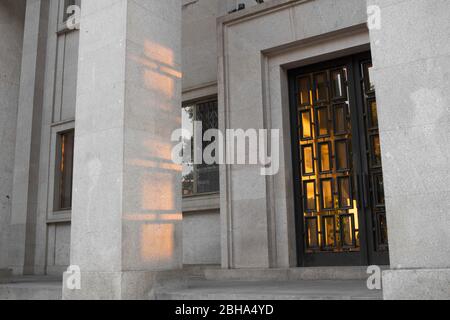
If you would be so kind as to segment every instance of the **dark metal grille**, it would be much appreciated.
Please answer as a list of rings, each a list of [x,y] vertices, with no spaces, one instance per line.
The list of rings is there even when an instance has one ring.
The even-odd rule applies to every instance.
[[[354,175],[352,161],[352,135],[349,103],[348,80],[347,67],[343,66],[315,73],[305,74],[297,78],[297,94],[298,102],[297,106],[299,139],[301,183],[303,206],[305,247],[306,253],[321,252],[356,252],[360,251],[358,212],[354,184]]]
[[[201,126],[202,139],[207,131],[211,129],[218,129],[218,109],[217,100],[209,100],[209,101],[184,105],[182,109],[182,116],[183,128],[190,133],[190,137],[185,137],[186,143],[184,152],[190,152],[190,158],[188,162],[185,158],[183,165],[183,176],[182,180],[183,186],[183,196],[189,196],[197,194],[214,193],[219,191],[219,169],[218,164],[209,165],[205,162],[198,164],[194,164],[194,150],[198,150],[203,153],[205,149],[212,141],[196,141],[193,134],[200,124]],[[190,145],[190,150],[187,146]]]
[[[382,166],[380,139],[378,123],[377,104],[375,92],[375,88],[371,80],[369,71],[372,67],[372,63],[368,61],[361,64],[362,89],[364,104],[364,108],[363,112],[365,120],[366,152],[368,159],[368,176],[366,179],[369,187],[372,215],[373,234],[375,241],[375,251],[388,251],[388,242],[386,216]]]
[[[197,181],[197,193],[215,192],[219,190],[219,183],[218,164],[209,165],[204,163],[197,165],[196,175]],[[210,101],[203,103],[197,104],[196,121],[202,122],[202,137],[209,129],[218,129],[218,106],[217,101]],[[202,151],[212,142],[206,141],[202,141]]]

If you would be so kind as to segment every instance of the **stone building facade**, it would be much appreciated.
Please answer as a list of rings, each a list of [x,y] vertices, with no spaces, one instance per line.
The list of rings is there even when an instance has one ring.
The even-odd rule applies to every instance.
[[[242,270],[294,269],[299,267],[389,265],[383,276],[385,298],[450,298],[450,158],[450,41],[450,2],[446,0],[269,0],[263,2],[224,0],[0,0],[0,8],[0,254],[0,270],[18,275],[62,275],[69,265],[80,267],[83,290],[64,289],[64,298],[142,298],[162,283],[182,283],[183,269],[189,266]],[[181,127],[195,131],[194,120],[202,120],[205,129],[279,129],[279,172],[271,176],[262,176],[258,165],[235,165],[175,164],[172,160],[172,132]],[[73,29],[65,22],[72,17],[66,10],[71,5],[81,6],[81,27]],[[203,149],[203,143],[188,137],[195,148]]]

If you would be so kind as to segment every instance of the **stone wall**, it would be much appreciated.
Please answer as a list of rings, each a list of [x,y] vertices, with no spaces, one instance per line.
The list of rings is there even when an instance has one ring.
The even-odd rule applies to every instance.
[[[183,50],[183,90],[197,88],[209,84],[215,84],[217,81],[217,45],[216,18],[225,15],[235,7],[237,3],[245,3],[247,8],[257,5],[254,0],[184,0],[183,15],[183,32],[182,36]]]
[[[219,0],[184,0],[182,22],[183,26],[182,31],[183,62],[182,66],[183,72],[183,101],[187,101],[199,99],[217,94],[217,42],[216,19],[227,12],[227,1]],[[220,264],[220,227],[218,194],[212,202],[210,197],[198,197],[183,200],[183,263],[187,265]]]
[[[220,19],[219,60],[219,126],[222,131],[229,129],[280,129],[280,171],[276,175],[268,177],[260,175],[261,166],[230,165],[221,167],[222,265],[229,268],[284,268],[297,266],[295,222],[290,130],[288,81],[286,69],[328,60],[369,49],[366,24],[367,19],[365,2],[358,0],[324,0],[304,1],[272,0],[242,12],[238,12]]]
[[[10,217],[11,209],[15,143],[19,89],[24,20],[25,1],[9,0],[4,0],[0,2],[0,109],[0,269],[7,266],[7,254],[8,226]]]
[[[450,44],[448,40],[450,33],[450,2],[446,0],[370,0],[369,5],[378,7],[381,21],[378,28],[371,29],[371,39],[374,68],[373,76],[377,92],[383,164],[391,264],[392,271],[386,272],[384,279],[386,299],[397,298],[418,299],[431,298],[448,299],[450,295],[450,199],[449,169],[450,149]]]

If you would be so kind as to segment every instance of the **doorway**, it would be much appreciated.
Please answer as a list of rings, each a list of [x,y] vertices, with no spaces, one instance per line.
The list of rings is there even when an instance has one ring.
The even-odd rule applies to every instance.
[[[387,230],[383,183],[382,164],[375,89],[371,81],[369,71],[372,67],[370,52],[365,53],[296,69],[289,71],[292,139],[297,240],[299,266],[384,265],[389,263]]]

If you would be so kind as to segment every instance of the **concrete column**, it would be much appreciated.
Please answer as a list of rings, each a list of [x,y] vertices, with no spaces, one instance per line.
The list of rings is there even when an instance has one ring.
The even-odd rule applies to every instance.
[[[383,276],[384,293],[385,299],[450,299],[450,167],[450,44],[448,40],[450,33],[450,2],[446,0],[370,0],[368,5],[377,5],[381,10],[381,28],[371,30],[372,51],[374,60],[373,76],[377,92],[388,220],[391,267]]]
[[[82,12],[79,47],[79,58],[75,137],[74,184],[71,241],[71,264],[81,269],[81,290],[71,290],[66,285],[72,274],[66,273],[64,283],[64,299],[145,299],[162,280],[177,280],[182,262],[181,168],[171,161],[172,142],[171,137],[172,131],[181,127],[181,0],[150,1],[146,0],[83,0],[81,4]]]
[[[17,113],[20,82],[21,57],[23,40],[24,8],[25,1],[6,0],[0,2],[0,43],[3,43],[0,47],[0,90],[0,196],[0,275],[2,269],[8,269],[8,230],[11,211],[12,188],[13,184],[14,154],[17,119]]]
[[[48,23],[48,0],[27,0],[25,18],[22,53],[19,97],[17,119],[16,142],[15,146],[14,161],[12,206],[9,230],[8,249],[8,263],[15,274],[34,274],[36,220],[38,187],[39,187],[39,168],[41,121],[43,97],[43,87],[45,72],[46,44]]]

